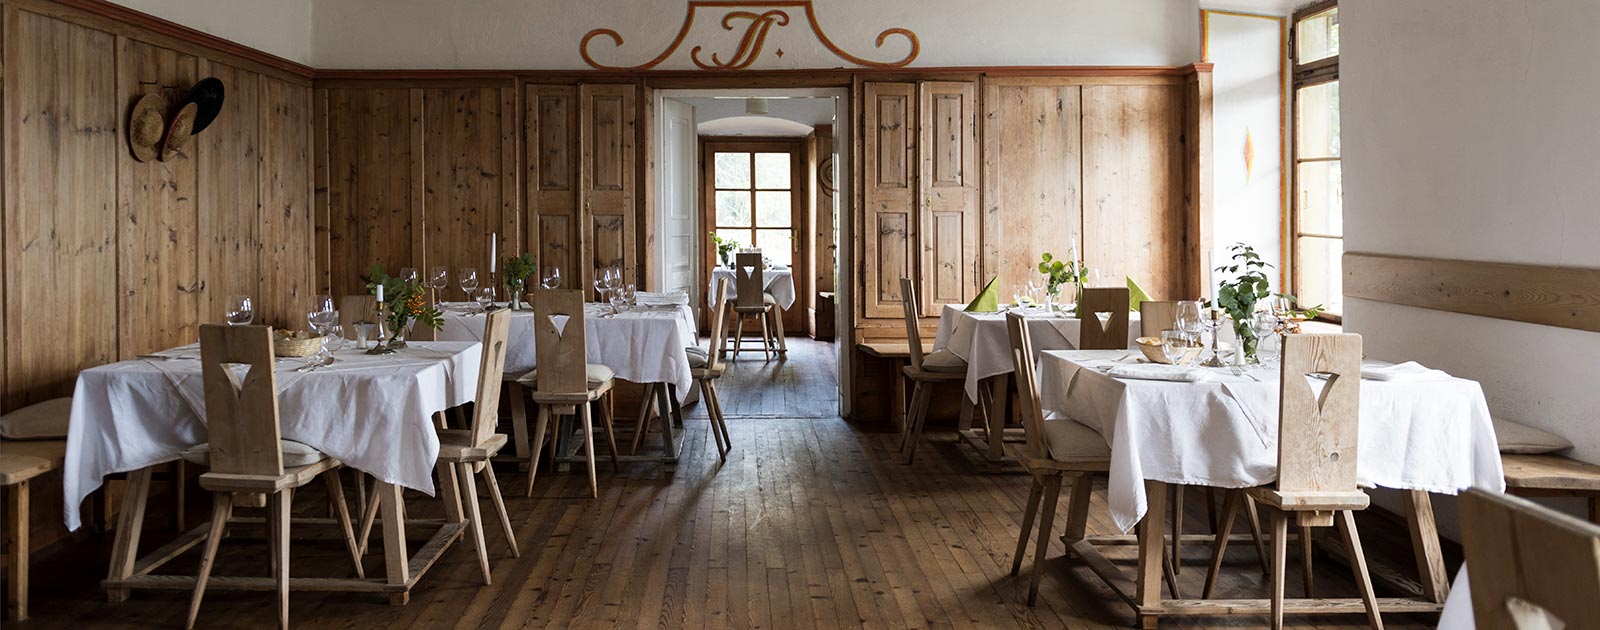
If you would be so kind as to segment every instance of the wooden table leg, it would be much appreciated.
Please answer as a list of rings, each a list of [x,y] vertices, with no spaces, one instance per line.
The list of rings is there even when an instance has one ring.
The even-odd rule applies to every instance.
[[[528,471],[530,456],[530,441],[527,408],[528,395],[522,385],[514,381],[503,384],[506,394],[512,420],[512,439],[515,455],[519,458],[518,469],[522,471]]]
[[[460,494],[460,481],[455,467],[449,463],[440,462],[435,465],[438,478],[436,489],[437,495],[442,501],[446,522],[453,523],[463,522],[465,517]]]
[[[1167,502],[1167,484],[1157,481],[1146,481],[1147,493],[1147,509],[1139,535],[1139,546],[1136,582],[1136,600],[1141,609],[1159,610],[1162,600],[1163,559]],[[1159,617],[1141,611],[1138,615],[1141,627],[1148,629],[1154,628]]]
[[[29,481],[24,480],[7,489],[5,505],[4,540],[8,563],[5,574],[5,618],[10,621],[26,620],[28,615],[30,546],[29,533]]]
[[[108,575],[109,580],[131,577],[136,563],[138,547],[148,496],[149,487],[153,470],[149,466],[129,473],[125,485]],[[130,592],[126,589],[107,589],[108,603],[120,603],[127,600]]]
[[[669,392],[669,384],[658,384],[655,390],[657,397],[657,405],[663,437],[663,444],[665,449],[665,455],[675,461],[677,456],[676,438],[674,428],[676,421],[672,414],[674,405],[672,399],[673,394]]]
[[[374,491],[379,495],[383,526],[384,549],[387,583],[393,585],[406,583],[409,578],[409,556],[405,534],[405,527],[401,488],[390,483],[378,481],[374,484]],[[391,593],[390,600],[392,605],[405,605],[409,599],[409,591]]]
[[[1009,391],[1011,375],[1007,373],[994,376],[990,379],[993,390],[992,412],[985,419],[989,452],[988,457],[992,465],[996,465],[1004,456],[1004,432],[1009,400]]]
[[[893,375],[891,408],[891,422],[893,431],[897,434],[905,433],[907,427],[908,392],[906,386],[907,377],[904,372],[905,361],[901,359],[895,359],[892,363]]]
[[[781,357],[786,357],[787,347],[786,349],[785,330],[783,321],[784,311],[775,306],[770,312],[775,323],[775,333],[778,346],[777,351]]]
[[[1444,603],[1449,593],[1448,578],[1444,566],[1440,542],[1429,493],[1422,490],[1405,490],[1403,495],[1406,514],[1424,598],[1433,603]]]

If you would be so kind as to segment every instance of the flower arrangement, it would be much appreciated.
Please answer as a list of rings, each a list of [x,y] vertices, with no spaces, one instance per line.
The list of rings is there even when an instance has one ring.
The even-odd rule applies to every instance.
[[[363,278],[367,283],[366,287],[369,293],[375,293],[378,286],[382,285],[386,303],[390,305],[387,323],[397,337],[403,334],[410,323],[414,321],[436,330],[443,326],[442,313],[427,301],[425,288],[416,280],[389,276],[382,264],[375,263],[369,267],[368,273]]]
[[[532,258],[531,253],[525,253],[520,256],[506,258],[504,265],[504,281],[507,289],[513,291],[519,290],[526,285],[527,279],[535,274],[537,267]]]
[[[1087,272],[1081,261],[1073,260],[1064,261],[1055,258],[1053,254],[1046,251],[1036,269],[1045,276],[1046,286],[1046,293],[1053,298],[1059,298],[1061,285],[1069,283],[1081,283],[1085,279]]]
[[[731,239],[724,239],[714,232],[709,232],[709,234],[721,261],[724,266],[731,266],[732,262],[730,257],[734,251],[740,247],[740,243]]]
[[[1237,243],[1230,247],[1232,263],[1217,267],[1216,272],[1236,274],[1234,278],[1219,283],[1217,293],[1217,306],[1232,317],[1234,329],[1239,339],[1247,360],[1252,363],[1257,362],[1258,337],[1251,322],[1258,302],[1270,296],[1269,279],[1263,271],[1273,266],[1263,261],[1253,248],[1243,243]]]

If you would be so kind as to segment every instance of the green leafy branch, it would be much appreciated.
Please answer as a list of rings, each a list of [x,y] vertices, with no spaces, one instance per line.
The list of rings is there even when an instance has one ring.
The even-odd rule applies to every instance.
[[[1047,291],[1050,295],[1059,295],[1059,289],[1060,285],[1073,282],[1083,282],[1087,276],[1087,269],[1078,261],[1065,261],[1056,259],[1052,253],[1044,252],[1037,268],[1040,273],[1046,277]]]

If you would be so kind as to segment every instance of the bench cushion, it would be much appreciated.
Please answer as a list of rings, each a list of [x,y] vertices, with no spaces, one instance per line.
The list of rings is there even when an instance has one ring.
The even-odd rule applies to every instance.
[[[709,360],[709,355],[705,349],[697,347],[687,347],[686,351],[691,368],[704,368],[708,366]]]
[[[927,371],[940,372],[965,372],[969,366],[966,361],[948,350],[944,349],[925,355],[923,359],[922,368]]]
[[[280,441],[282,452],[282,461],[284,469],[295,468],[309,465],[325,459],[326,455],[308,445],[290,440],[284,439]],[[181,456],[185,461],[201,466],[209,466],[209,443],[201,443],[184,451]]]
[[[66,438],[70,419],[72,399],[68,397],[49,400],[22,408],[0,416],[0,437],[9,440],[49,440]]]
[[[1103,436],[1093,429],[1074,420],[1065,417],[1043,421],[1043,429],[1051,458],[1058,462],[1069,463],[1080,463],[1109,460],[1111,456],[1110,448]]]
[[[597,364],[586,364],[586,376],[587,386],[592,388],[597,387],[614,378],[614,371],[605,365]],[[537,389],[537,367],[516,379],[519,383],[531,389]]]
[[[1561,436],[1522,424],[1494,417],[1493,422],[1500,452],[1515,454],[1545,454],[1572,448],[1574,444]]]

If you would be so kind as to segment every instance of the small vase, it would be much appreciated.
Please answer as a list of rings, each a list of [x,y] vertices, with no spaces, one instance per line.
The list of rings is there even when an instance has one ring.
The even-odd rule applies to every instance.
[[[510,297],[509,310],[516,311],[522,310],[522,305],[524,293],[524,289],[522,283],[517,283],[510,288]]]
[[[396,327],[387,345],[388,348],[397,350],[407,348],[405,338],[414,320],[406,320],[404,323]]]
[[[1260,340],[1252,326],[1247,322],[1235,322],[1234,329],[1239,341],[1239,350],[1244,356],[1244,364],[1257,364],[1261,363],[1258,353]]]

